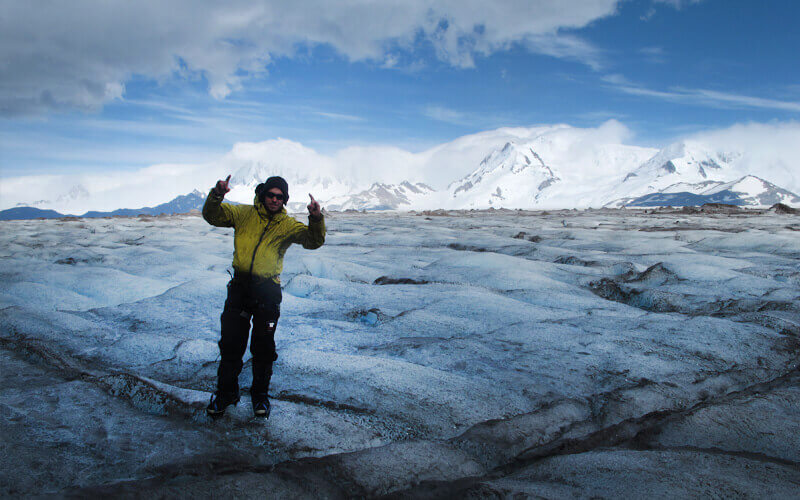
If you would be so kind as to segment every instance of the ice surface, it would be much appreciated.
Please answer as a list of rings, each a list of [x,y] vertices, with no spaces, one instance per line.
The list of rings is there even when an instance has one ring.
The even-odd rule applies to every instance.
[[[583,497],[610,498],[796,498],[800,472],[790,465],[765,462],[722,454],[713,454],[690,451],[646,451],[616,450],[612,451],[594,451],[576,455],[556,456],[501,479],[479,483],[460,493],[464,498],[511,497],[568,498]]]
[[[555,496],[621,495],[652,490],[702,496],[712,486],[747,496],[769,482],[776,497],[797,481],[796,435],[800,420],[796,382],[800,328],[800,231],[792,215],[696,215],[665,211],[564,211],[545,213],[501,211],[424,214],[331,214],[326,245],[313,252],[294,247],[287,253],[282,279],[284,298],[276,340],[279,355],[271,388],[273,412],[269,421],[253,421],[247,399],[215,424],[206,419],[203,408],[215,383],[219,324],[232,252],[232,229],[213,228],[194,216],[4,222],[0,238],[0,353],[3,359],[0,420],[7,462],[0,470],[0,491],[9,494],[94,494],[124,488],[165,493],[251,486],[253,491],[282,491],[294,495],[369,496],[402,490],[412,496],[419,480],[438,480],[443,497],[461,488],[478,495],[494,491]],[[241,380],[244,390],[250,384],[248,351]],[[653,487],[653,471],[663,471],[663,481]]]

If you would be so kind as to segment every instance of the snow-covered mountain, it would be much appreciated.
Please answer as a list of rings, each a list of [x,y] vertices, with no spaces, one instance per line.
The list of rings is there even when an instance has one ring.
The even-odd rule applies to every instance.
[[[206,194],[196,190],[191,193],[179,196],[168,202],[152,207],[130,208],[122,208],[107,212],[95,211],[89,211],[77,217],[97,218],[101,217],[150,215],[154,216],[164,214],[178,214],[187,213],[193,210],[201,210],[206,198]],[[0,220],[12,220],[42,218],[74,217],[76,215],[65,214],[51,210],[43,210],[31,207],[16,207],[11,209],[0,211]]]
[[[685,141],[672,144],[661,150],[633,171],[627,173],[620,183],[612,189],[604,205],[612,207],[622,206],[639,197],[658,192],[686,192],[694,194],[700,194],[711,187],[742,177],[748,173],[737,170],[735,161],[743,156],[740,152],[719,151],[702,143]]]
[[[780,202],[787,205],[800,203],[800,197],[769,182],[755,176],[746,176],[728,183],[709,181],[713,186],[699,193],[688,190],[679,190],[681,185],[673,185],[661,191],[636,198],[628,202],[625,206],[632,207],[677,206],[696,206],[708,203],[722,203],[731,205],[755,207],[768,207]]]
[[[24,202],[17,203],[16,206],[21,208],[32,207],[49,207],[67,204],[71,202],[87,199],[91,196],[89,192],[82,184],[75,184],[51,199],[45,199],[45,198]]]
[[[466,176],[448,185],[448,194],[459,207],[474,208],[488,206],[509,206],[534,205],[547,188],[561,180],[530,145],[521,145],[508,141],[501,149],[493,151],[481,161],[477,169]]]
[[[203,193],[198,190],[195,190],[188,194],[179,196],[165,203],[153,207],[133,208],[123,208],[108,212],[90,211],[85,213],[80,217],[98,217],[121,216],[153,215],[186,213],[192,210],[197,210],[201,209],[205,201],[207,193]]]
[[[379,183],[375,183],[368,189],[352,195],[329,199],[326,203],[326,209],[331,210],[409,210],[416,206],[421,199],[434,192],[433,188],[422,183],[411,184],[408,180],[396,185],[390,185]]]
[[[494,207],[517,208],[585,207],[602,205],[603,198],[619,181],[625,172],[635,169],[657,152],[653,149],[608,142],[608,138],[598,138],[580,129],[555,128],[541,131],[524,142],[511,141],[491,152],[470,173],[449,185],[447,199],[440,199],[441,205],[447,208],[485,208]]]
[[[627,129],[612,120],[596,128],[581,129],[565,125],[507,128],[468,135],[417,153],[384,146],[349,147],[332,154],[323,154],[299,143],[284,139],[236,144],[228,154],[206,165],[158,165],[137,171],[111,175],[39,176],[2,179],[0,186],[0,208],[21,207],[53,209],[60,213],[113,212],[121,207],[155,206],[196,189],[205,194],[215,181],[232,173],[229,201],[252,204],[255,187],[272,175],[282,175],[290,185],[289,211],[305,211],[309,192],[328,209],[394,209],[549,208],[621,207],[645,196],[685,193],[720,198],[722,190],[745,194],[733,196],[750,206],[768,206],[777,201],[792,204],[800,185],[793,158],[785,155],[779,157],[735,143],[716,144],[714,140],[702,137],[678,142],[660,150],[624,144]]]
[[[730,193],[740,201],[742,205],[751,206],[771,206],[777,203],[781,203],[789,205],[794,205],[800,203],[800,197],[796,194],[790,192],[756,176],[748,175],[735,181],[716,186],[705,191],[702,194],[707,196],[718,195],[722,193]]]

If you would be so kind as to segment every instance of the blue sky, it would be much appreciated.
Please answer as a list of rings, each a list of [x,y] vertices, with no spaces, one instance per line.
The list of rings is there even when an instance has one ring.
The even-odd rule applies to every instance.
[[[313,0],[293,2],[232,2],[224,7],[175,0],[165,7],[158,2],[76,2],[46,10],[24,1],[0,8],[0,177],[132,169],[154,164],[203,162],[226,153],[236,142],[288,138],[327,154],[347,146],[381,144],[417,151],[472,133],[499,127],[562,123],[591,128],[609,119],[619,120],[633,132],[632,143],[659,147],[683,135],[745,123],[794,122],[800,114],[800,69],[796,54],[800,41],[795,26],[800,19],[800,3],[788,0],[761,2],[737,0],[573,0],[561,2],[510,0],[488,13],[484,2],[449,2],[317,3]]]

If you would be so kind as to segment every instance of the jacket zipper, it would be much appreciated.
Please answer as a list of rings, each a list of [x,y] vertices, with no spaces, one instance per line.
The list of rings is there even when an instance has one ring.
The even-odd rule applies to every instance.
[[[260,237],[253,251],[249,273],[249,279],[252,283],[252,270],[253,270],[256,253],[262,241],[267,230],[271,224],[272,220],[273,219],[269,219],[267,224],[262,232]]]

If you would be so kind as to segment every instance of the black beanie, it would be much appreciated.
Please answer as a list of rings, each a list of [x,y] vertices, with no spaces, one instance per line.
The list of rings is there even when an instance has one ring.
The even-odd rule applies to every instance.
[[[255,189],[255,193],[258,199],[263,201],[264,194],[270,189],[277,188],[281,190],[284,195],[284,202],[288,202],[289,197],[288,188],[288,184],[285,179],[279,176],[274,176],[268,178],[265,182],[258,185]]]

